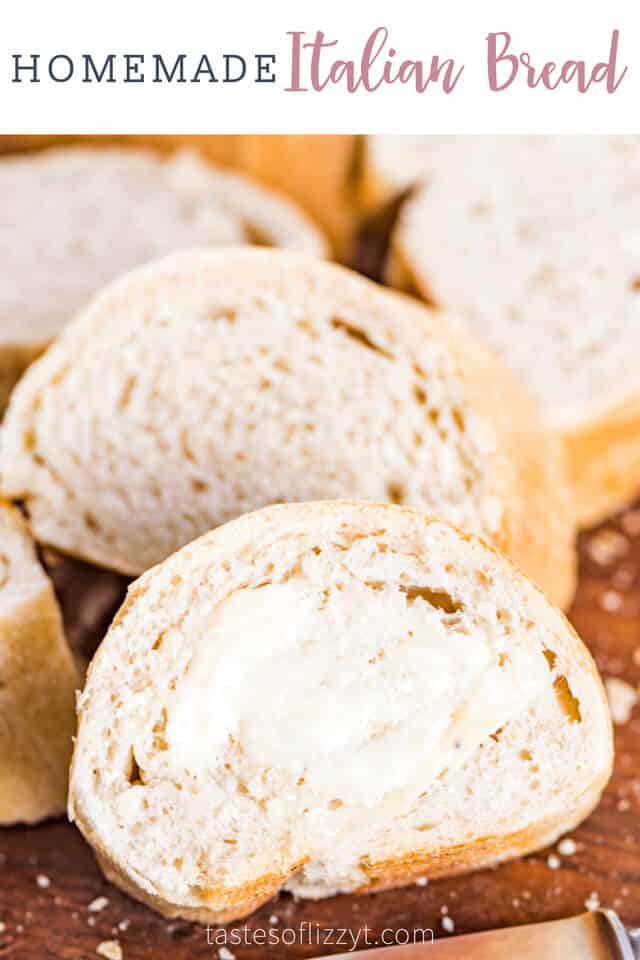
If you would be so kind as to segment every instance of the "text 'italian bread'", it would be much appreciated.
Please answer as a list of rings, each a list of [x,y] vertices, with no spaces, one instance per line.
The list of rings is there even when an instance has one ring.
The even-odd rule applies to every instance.
[[[75,691],[80,685],[80,679],[63,634],[62,624],[52,585],[38,562],[33,542],[19,513],[5,504],[0,504],[0,826],[20,822],[31,823],[63,812],[65,808],[69,765],[75,724]]]
[[[19,374],[98,289],[124,271],[185,246],[254,243],[291,248],[299,252],[321,256],[328,254],[324,237],[289,200],[242,177],[210,167],[194,153],[185,150],[167,158],[143,149],[83,147],[68,146],[28,155],[0,159],[0,189],[4,225],[0,231],[0,253],[4,270],[0,287],[0,403],[4,403]]]
[[[623,505],[640,491],[640,380],[635,359],[640,349],[640,137],[558,137],[477,137],[413,138],[408,158],[415,173],[421,155],[423,184],[404,205],[393,237],[389,276],[396,284],[416,289],[431,303],[458,314],[502,356],[539,401],[551,426],[563,437],[567,449],[577,517],[583,525],[594,522]],[[395,144],[399,163],[405,146]]]
[[[93,661],[79,705],[79,729],[72,767],[69,812],[93,847],[108,878],[164,914],[220,923],[246,914],[283,888],[301,896],[322,897],[341,892],[369,891],[489,865],[553,842],[592,811],[611,772],[612,730],[604,692],[591,657],[561,613],[496,550],[444,523],[398,505],[334,502],[275,506],[235,520],[189,545],[136,581]]]
[[[202,533],[245,512],[274,502],[349,497],[407,504],[444,517],[500,546],[558,602],[567,603],[573,590],[573,526],[560,450],[516,380],[483,347],[416,302],[388,291],[340,267],[276,250],[240,249],[181,253],[127,275],[100,294],[24,377],[14,393],[3,432],[2,481],[6,494],[24,500],[38,540],[124,573],[138,574]]]

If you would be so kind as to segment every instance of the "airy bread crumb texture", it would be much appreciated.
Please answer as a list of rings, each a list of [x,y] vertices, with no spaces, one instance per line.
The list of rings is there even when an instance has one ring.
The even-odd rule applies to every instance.
[[[401,187],[406,177],[416,188],[403,208],[394,233],[388,275],[396,285],[413,288],[429,301],[460,315],[511,366],[540,402],[550,423],[565,435],[576,492],[577,513],[584,524],[593,522],[634,496],[640,464],[640,390],[634,359],[640,349],[640,137],[436,137],[410,138],[400,146],[383,137],[371,146],[372,160],[382,179]]]
[[[426,309],[338,267],[280,251],[238,250],[184,252],[130,274],[101,293],[25,376],[14,393],[3,432],[2,481],[6,493],[25,500],[34,531],[41,541],[126,573],[140,573],[198,535],[249,510],[274,502],[349,497],[406,504],[436,513],[502,547],[560,603],[568,601],[573,585],[573,524],[559,447],[543,426],[535,408],[508,373],[481,346]]]
[[[123,272],[171,251],[196,245],[254,244],[287,247],[316,256],[328,256],[328,247],[322,234],[288,199],[239,175],[209,167],[195,152],[184,150],[165,157],[148,150],[122,147],[83,147],[65,146],[34,154],[0,160],[0,189],[5,227],[0,230],[0,254],[4,268],[0,290],[0,401],[3,407],[21,372],[97,290]]]
[[[561,614],[498,553],[446,524],[394,505],[332,503],[271,507],[228,524],[189,545],[137,581],[92,664],[79,707],[79,730],[72,771],[70,814],[96,849],[108,877],[166,914],[216,921],[241,916],[283,888],[310,898],[400,884],[492,863],[558,839],[592,809],[609,775],[612,759],[611,726],[603,690],[590,656]]]

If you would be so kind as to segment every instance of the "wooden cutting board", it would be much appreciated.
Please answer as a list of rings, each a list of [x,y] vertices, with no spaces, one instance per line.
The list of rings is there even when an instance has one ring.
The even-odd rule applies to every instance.
[[[553,848],[501,867],[452,880],[443,880],[371,896],[344,896],[318,902],[296,902],[287,895],[273,901],[244,922],[213,930],[180,921],[168,922],[118,892],[102,879],[91,853],[75,829],[61,820],[37,827],[0,830],[0,959],[31,960],[90,960],[104,941],[118,941],[124,959],[214,960],[318,957],[379,944],[429,936],[429,928],[437,937],[566,916],[585,911],[585,903],[614,907],[628,924],[640,924],[640,707],[627,723],[616,728],[617,759],[614,776],[597,811],[573,835],[576,853],[563,855]],[[640,504],[580,538],[580,583],[570,618],[595,655],[603,676],[623,678],[634,686],[640,683]],[[124,593],[125,579],[47,554],[44,558],[54,578],[72,644],[89,656]],[[359,262],[364,272],[376,274],[383,247],[372,244]]]

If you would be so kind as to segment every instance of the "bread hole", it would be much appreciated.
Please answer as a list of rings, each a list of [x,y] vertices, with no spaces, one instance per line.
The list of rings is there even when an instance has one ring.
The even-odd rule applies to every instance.
[[[406,491],[402,484],[395,482],[389,482],[386,486],[386,491],[387,499],[392,503],[397,505],[405,503]]]
[[[223,844],[233,846],[237,845],[237,840],[232,838],[224,838],[223,840]]]
[[[427,586],[413,585],[406,586],[401,584],[400,589],[406,596],[406,601],[408,605],[412,605],[416,599],[420,599],[424,601],[434,608],[441,610],[448,614],[459,613],[465,609],[463,604],[454,600],[448,592],[441,590],[435,590]]]
[[[547,661],[550,670],[553,670],[557,659],[557,655],[554,652],[547,648],[544,648],[543,651],[544,656]]]
[[[319,334],[315,327],[306,319],[301,319],[296,322],[297,327],[302,330],[306,332],[311,338],[316,340],[319,339]]]
[[[119,410],[124,411],[129,404],[133,391],[137,383],[137,376],[131,373],[126,379],[119,396],[117,405]]]
[[[316,555],[320,555],[322,551],[320,547],[318,546],[313,546],[312,548],[312,552]]]
[[[383,590],[385,585],[383,581],[365,581],[365,585],[370,589],[374,591],[379,591]]]
[[[232,307],[218,307],[213,310],[210,317],[215,320],[223,320],[232,325],[236,323],[237,317],[237,311]]]
[[[566,677],[563,675],[556,678],[553,684],[559,706],[567,718],[572,722],[581,722],[581,715],[579,701],[573,694]]]
[[[10,572],[10,561],[6,554],[0,552],[0,589],[6,585],[8,581]]]
[[[419,447],[423,445],[423,435],[417,431],[413,433],[414,446]]]
[[[480,201],[473,204],[469,209],[470,215],[475,218],[485,218],[494,211],[492,205],[487,202]]]
[[[499,742],[502,732],[503,734],[504,727],[500,727],[490,735],[490,738],[494,740],[497,744]]]
[[[527,749],[522,749],[519,754],[519,757],[525,762],[529,762],[533,760],[531,752]]]
[[[640,293],[640,275],[633,278],[631,285],[632,292]]]
[[[183,859],[179,857],[173,860],[173,867],[178,871],[182,870],[183,864]]]
[[[499,654],[498,659],[498,667],[503,668],[509,660],[508,655],[503,652]]]
[[[427,394],[423,387],[418,384],[413,384],[413,391],[414,397],[417,403],[422,406],[426,405],[427,401]]]
[[[191,477],[191,486],[194,492],[199,494],[206,492],[210,489],[207,483],[201,479],[196,477]]]
[[[260,225],[250,221],[245,221],[243,226],[247,242],[252,245],[264,247],[270,247],[274,246],[273,239],[264,229],[265,228]],[[261,301],[255,301],[259,305],[263,305]]]
[[[350,323],[344,319],[338,316],[333,316],[330,321],[333,328],[342,332],[356,342],[389,360],[394,360],[394,356],[390,352],[373,341],[366,331]]]
[[[459,409],[455,408],[452,411],[452,417],[454,422],[456,426],[460,432],[464,432],[465,428],[465,423],[463,415]]]
[[[343,806],[343,801],[339,799],[332,799],[328,805],[329,809],[333,810],[337,810]]]
[[[263,392],[269,390],[273,386],[273,382],[269,379],[263,376],[260,381],[259,386],[259,390]]]
[[[290,367],[284,358],[280,357],[275,359],[273,362],[273,367],[281,372],[289,374],[292,372]]]
[[[428,411],[429,418],[434,425],[437,426],[439,422],[440,416],[440,411],[435,408],[433,408]]]
[[[183,428],[180,435],[180,442],[182,455],[190,462],[195,462],[196,459],[188,441],[188,435],[187,430]]]
[[[31,430],[26,430],[23,434],[23,445],[25,450],[30,452],[34,450],[36,445],[37,439],[35,431]]]
[[[131,786],[144,785],[143,773],[138,764],[135,755],[133,745],[131,748],[130,746],[128,767],[126,775],[128,781]]]
[[[416,832],[427,832],[433,830],[436,826],[436,824],[430,823],[424,823],[415,827]]]
[[[87,511],[84,514],[84,522],[87,527],[91,532],[95,534],[99,534],[101,530],[100,524],[93,514]]]

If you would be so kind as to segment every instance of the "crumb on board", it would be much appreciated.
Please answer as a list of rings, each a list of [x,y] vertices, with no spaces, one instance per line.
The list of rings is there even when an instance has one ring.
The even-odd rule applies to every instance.
[[[547,859],[547,864],[549,868],[555,870],[561,867],[561,863],[560,858],[555,854],[550,854]]]
[[[449,915],[445,914],[441,919],[441,923],[443,930],[447,933],[453,933],[455,929],[455,923],[453,919]]]
[[[597,532],[589,538],[586,548],[589,557],[600,566],[608,566],[629,552],[630,545],[627,539],[623,534],[611,529],[605,529]]]
[[[96,954],[106,960],[123,960],[123,952],[120,944],[118,940],[105,940],[100,943],[96,949]]]
[[[565,837],[558,843],[557,847],[558,853],[562,856],[573,856],[577,851],[577,843],[570,837]]]
[[[592,911],[598,910],[600,907],[600,902],[598,893],[595,891],[591,891],[588,898],[584,900],[584,905],[587,910]]]
[[[625,725],[629,720],[633,709],[638,700],[638,695],[636,690],[632,685],[621,679],[616,677],[610,677],[605,679],[605,685],[609,707],[613,721],[617,725]]]
[[[235,955],[227,948],[223,946],[219,948],[218,953],[219,960],[235,960]]]
[[[275,926],[279,923],[279,919],[277,915],[273,914],[269,916],[269,923],[271,926]]]
[[[428,877],[418,877],[415,882],[416,886],[423,887],[428,885]]]
[[[87,909],[91,912],[99,912],[103,910],[108,906],[109,902],[108,898],[105,896],[98,896],[91,901],[88,905]]]
[[[50,878],[44,874],[38,874],[36,878],[36,883],[41,889],[45,889],[49,887],[51,882]]]
[[[4,933],[6,930],[6,925],[5,923],[0,921],[0,934]]]
[[[609,589],[611,590],[605,590],[600,597],[600,606],[605,612],[612,613],[616,613],[621,610],[623,603],[623,597],[618,591]]]

